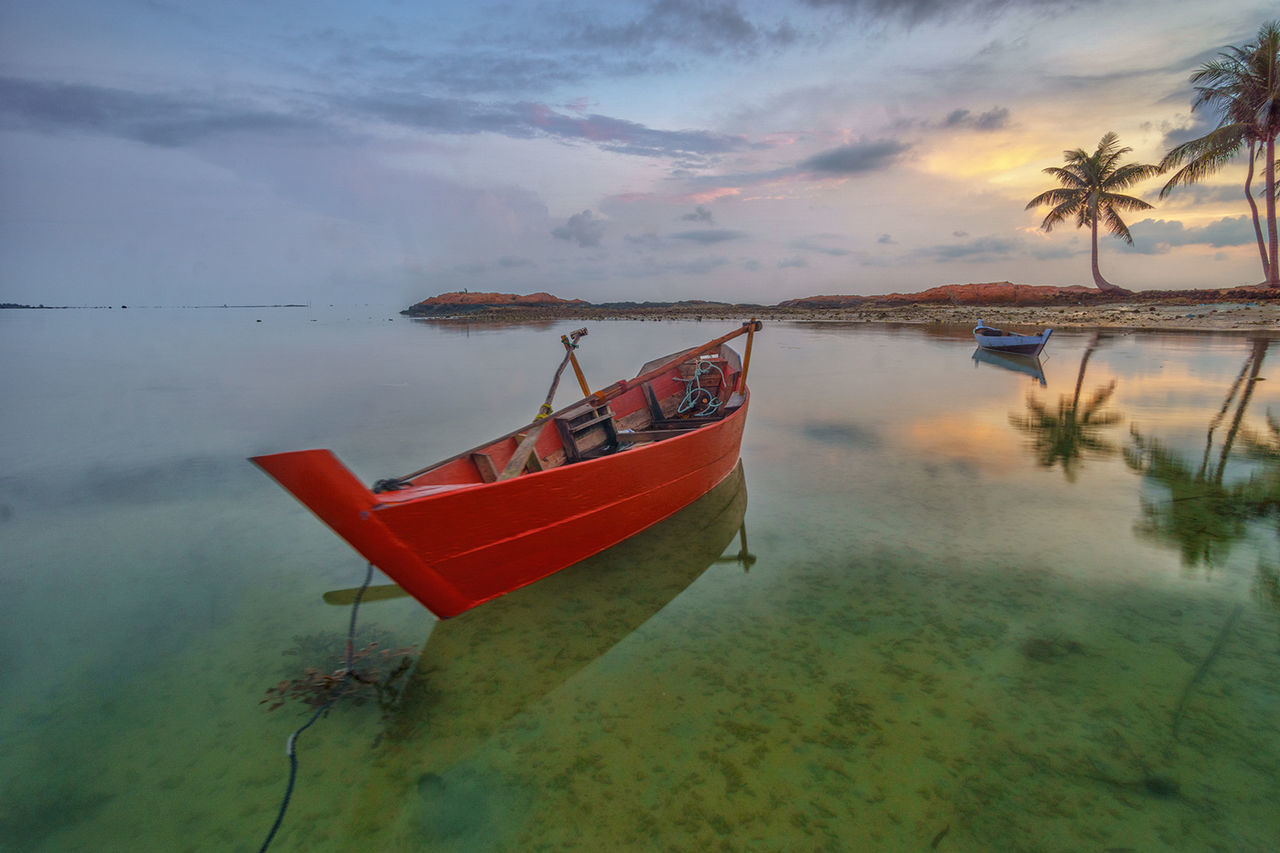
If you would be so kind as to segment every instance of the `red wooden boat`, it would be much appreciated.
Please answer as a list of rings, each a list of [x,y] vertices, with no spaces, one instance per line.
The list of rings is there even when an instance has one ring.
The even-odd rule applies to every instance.
[[[442,619],[545,577],[628,538],[702,497],[735,469],[749,401],[746,379],[753,335],[762,325],[754,320],[706,344],[646,363],[635,378],[618,382],[553,412],[503,436],[408,475],[365,486],[328,450],[308,450],[253,457],[255,462],[371,562]],[[745,363],[726,343],[742,334],[747,334]],[[569,339],[565,336],[566,362],[572,362],[586,391]]]

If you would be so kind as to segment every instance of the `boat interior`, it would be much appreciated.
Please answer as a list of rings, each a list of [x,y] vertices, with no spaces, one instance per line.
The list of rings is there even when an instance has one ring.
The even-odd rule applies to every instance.
[[[974,333],[986,337],[990,337],[1011,336],[1013,333],[994,328],[984,326],[980,326],[973,329]]]
[[[741,407],[746,397],[737,386],[742,363],[736,351],[723,343],[716,351],[700,354],[690,349],[688,359],[677,353],[645,363],[635,379],[614,384],[502,437],[406,477],[379,481],[373,488],[385,502],[398,502],[460,485],[490,483],[593,459],[683,435],[722,420]],[[670,367],[653,376],[648,375],[669,363]]]

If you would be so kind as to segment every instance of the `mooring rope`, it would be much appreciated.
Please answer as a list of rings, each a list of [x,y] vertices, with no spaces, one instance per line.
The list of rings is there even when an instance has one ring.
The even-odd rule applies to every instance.
[[[281,826],[291,799],[296,780],[298,765],[296,746],[298,737],[332,707],[341,697],[352,676],[357,611],[362,597],[372,580],[373,565],[370,561],[367,565],[366,575],[363,583],[355,594],[349,625],[346,649],[346,658],[344,676],[325,703],[318,708],[308,720],[288,737],[286,744],[286,753],[290,762],[290,770],[287,787],[281,802],[276,819],[260,849],[260,853],[265,853]]]

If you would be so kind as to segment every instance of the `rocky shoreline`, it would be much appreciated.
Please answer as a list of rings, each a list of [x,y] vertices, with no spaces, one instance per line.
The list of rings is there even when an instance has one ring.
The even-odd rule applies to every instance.
[[[406,316],[446,323],[522,324],[566,320],[735,320],[753,317],[767,321],[972,325],[980,317],[990,325],[1019,329],[1051,327],[1055,329],[1090,328],[1280,333],[1280,292],[1254,287],[1217,290],[1103,293],[1090,288],[1057,288],[1002,284],[950,285],[915,294],[891,294],[883,296],[818,296],[773,305],[735,304],[695,300],[671,303],[626,303],[592,304],[580,300],[566,301],[543,293],[522,297],[506,294],[445,294],[417,304],[402,312]]]

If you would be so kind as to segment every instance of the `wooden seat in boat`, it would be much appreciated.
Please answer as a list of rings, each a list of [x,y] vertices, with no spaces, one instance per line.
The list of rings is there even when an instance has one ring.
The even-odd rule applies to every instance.
[[[588,401],[554,418],[555,424],[560,434],[567,462],[575,462],[607,454],[617,449],[619,444],[618,433],[612,412],[607,404],[596,405]]]

